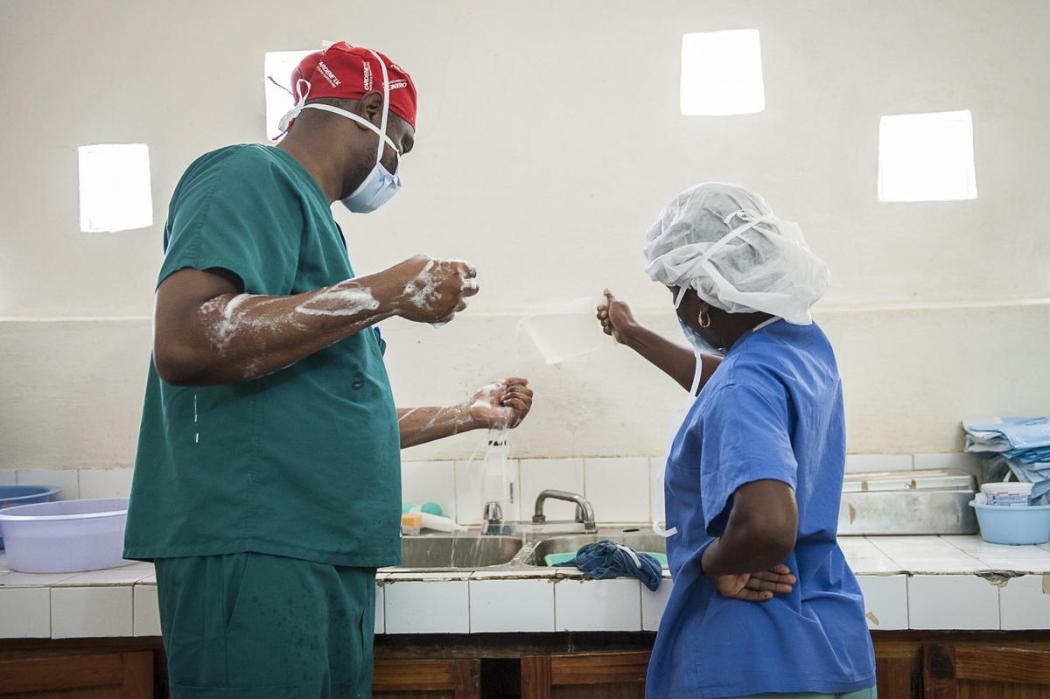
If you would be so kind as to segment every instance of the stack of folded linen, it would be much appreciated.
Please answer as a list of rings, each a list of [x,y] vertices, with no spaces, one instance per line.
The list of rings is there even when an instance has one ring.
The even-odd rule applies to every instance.
[[[983,454],[990,458],[986,473],[987,479],[1003,478],[1011,473],[1021,482],[1033,484],[1031,495],[1033,502],[1050,492],[1050,417],[1017,417],[1013,418],[995,418],[967,420],[963,422],[965,433],[965,451]]]

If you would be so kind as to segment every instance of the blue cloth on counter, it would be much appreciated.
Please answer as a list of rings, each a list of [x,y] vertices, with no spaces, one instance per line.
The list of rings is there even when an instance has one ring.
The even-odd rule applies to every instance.
[[[602,540],[595,543],[584,545],[578,550],[575,558],[562,565],[576,567],[595,579],[604,579],[620,577],[634,577],[638,579],[652,591],[658,589],[661,580],[662,566],[653,556],[634,551],[628,547],[617,544],[609,540]]]
[[[831,344],[817,325],[793,325],[781,320],[745,335],[733,345],[692,406],[672,444],[667,463],[665,483],[666,525],[677,530],[667,541],[668,562],[674,582],[660,626],[648,671],[645,695],[650,699],[739,697],[774,692],[840,694],[867,689],[875,684],[874,656],[861,590],[836,540],[845,462],[845,427],[840,378]],[[721,597],[700,567],[703,553],[713,540],[723,534],[737,489],[757,480],[778,480],[793,488],[799,512],[796,547],[784,562],[798,578],[792,591],[761,603]]]

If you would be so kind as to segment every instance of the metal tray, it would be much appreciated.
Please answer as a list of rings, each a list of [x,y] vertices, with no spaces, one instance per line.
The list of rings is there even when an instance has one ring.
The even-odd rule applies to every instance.
[[[974,498],[976,485],[974,476],[961,471],[943,470],[848,474],[844,480],[838,531],[839,535],[897,535],[974,534],[978,528],[974,510],[967,505]]]

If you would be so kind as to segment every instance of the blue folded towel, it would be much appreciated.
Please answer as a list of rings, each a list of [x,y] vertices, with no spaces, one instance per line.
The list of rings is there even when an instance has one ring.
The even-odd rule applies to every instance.
[[[651,590],[655,591],[660,586],[662,568],[659,562],[651,555],[634,551],[628,547],[617,544],[609,540],[602,540],[595,543],[584,545],[577,551],[576,558],[561,565],[574,566],[596,580],[620,577],[634,577],[638,579]]]

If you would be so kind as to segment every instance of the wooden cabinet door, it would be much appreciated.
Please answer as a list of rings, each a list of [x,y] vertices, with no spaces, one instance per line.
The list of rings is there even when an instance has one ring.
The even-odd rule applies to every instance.
[[[18,698],[31,699],[147,699],[154,696],[154,657],[151,651],[36,657],[0,660],[0,695],[6,699]]]
[[[645,652],[564,654],[547,656],[528,656],[522,658],[522,699],[644,699],[646,674],[651,653]]]
[[[460,660],[418,659],[376,659],[374,668],[373,691],[376,698],[389,699],[480,699],[480,661],[476,659]]]
[[[976,647],[944,645],[926,645],[923,649],[924,663],[924,687],[926,699],[1050,699],[1050,651],[1000,647]]]

